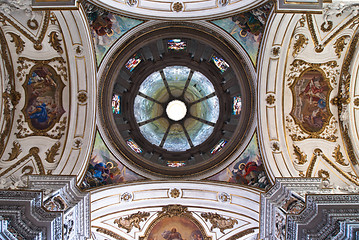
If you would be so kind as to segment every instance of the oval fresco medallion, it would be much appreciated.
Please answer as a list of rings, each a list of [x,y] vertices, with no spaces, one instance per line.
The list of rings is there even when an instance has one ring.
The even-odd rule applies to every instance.
[[[25,90],[26,101],[23,111],[25,118],[31,129],[35,132],[41,131],[42,132],[47,131],[53,127],[55,123],[59,121],[60,118],[65,111],[62,105],[62,92],[64,85],[59,76],[51,66],[42,64],[38,64],[32,68],[23,86]]]
[[[292,110],[290,114],[303,131],[309,134],[318,133],[322,132],[329,121],[332,115],[329,108],[329,97],[332,87],[322,71],[317,69],[309,69],[301,74],[290,87],[293,97],[293,103]]]
[[[154,224],[147,237],[143,239],[147,240],[164,239],[168,240],[187,239],[202,240],[206,238],[201,230],[192,220],[187,217],[183,216],[175,216],[171,217],[167,217],[163,218],[159,221]]]

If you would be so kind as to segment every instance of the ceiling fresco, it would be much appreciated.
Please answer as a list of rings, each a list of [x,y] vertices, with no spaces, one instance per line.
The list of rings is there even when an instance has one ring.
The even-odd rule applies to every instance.
[[[65,239],[134,240],[186,239],[190,240],[295,239],[305,235],[319,239],[322,229],[327,236],[336,235],[348,240],[349,229],[358,229],[359,155],[358,113],[359,109],[358,77],[359,63],[359,4],[320,1],[307,8],[305,3],[293,12],[290,3],[253,0],[234,1],[194,0],[168,2],[153,0],[58,1],[64,8],[53,9],[56,4],[52,1],[40,1],[36,11],[32,11],[30,0],[21,4],[14,1],[0,5],[0,167],[0,209],[2,232],[13,233],[18,239],[49,234],[45,227],[24,231],[16,225],[26,224],[26,219],[45,219],[47,227]],[[185,115],[176,120],[166,111],[172,101],[181,101],[185,107]],[[339,224],[334,224],[332,217],[340,213],[351,214],[348,219],[338,216]],[[17,200],[21,206],[12,215],[4,208],[16,205]],[[36,212],[22,212],[34,200]],[[25,214],[26,218],[14,220],[16,214]],[[52,8],[42,10],[40,4]]]

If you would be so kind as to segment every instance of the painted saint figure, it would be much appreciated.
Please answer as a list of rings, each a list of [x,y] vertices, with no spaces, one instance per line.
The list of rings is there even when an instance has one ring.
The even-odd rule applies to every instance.
[[[167,230],[162,233],[162,237],[167,240],[183,240],[181,234],[178,232],[177,232],[176,228],[172,228],[171,231],[169,231]]]

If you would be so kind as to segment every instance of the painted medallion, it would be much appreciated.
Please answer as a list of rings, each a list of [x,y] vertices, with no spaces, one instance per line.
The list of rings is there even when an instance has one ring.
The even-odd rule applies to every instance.
[[[203,240],[204,238],[202,233],[198,226],[192,221],[188,217],[182,216],[174,216],[172,217],[166,217],[162,219],[154,225],[148,236],[147,240],[163,239],[170,240],[190,239],[197,240]]]
[[[293,105],[291,115],[295,121],[302,129],[304,131],[310,134],[322,132],[329,121],[332,115],[329,109],[329,96],[332,88],[322,72],[316,69],[310,69],[301,74],[290,87],[293,95]]]
[[[60,118],[65,111],[62,105],[62,91],[64,87],[59,75],[57,75],[55,71],[51,66],[39,64],[32,68],[23,86],[26,93],[26,103],[23,112],[30,127],[33,131],[47,131],[53,127],[55,123],[59,121]]]

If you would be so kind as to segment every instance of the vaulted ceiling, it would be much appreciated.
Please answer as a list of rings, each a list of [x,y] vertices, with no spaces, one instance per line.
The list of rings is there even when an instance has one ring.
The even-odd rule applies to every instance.
[[[195,223],[204,239],[245,239],[256,238],[259,232],[260,194],[265,192],[276,182],[276,178],[321,178],[324,188],[335,193],[350,193],[358,190],[359,180],[358,156],[359,134],[356,117],[359,109],[358,84],[358,16],[359,4],[347,2],[300,4],[295,7],[288,2],[247,0],[239,1],[165,1],[130,0],[124,1],[103,0],[99,1],[66,1],[55,3],[33,3],[35,11],[31,11],[31,3],[26,1],[22,4],[9,2],[0,6],[1,73],[0,166],[0,188],[13,189],[26,186],[26,175],[74,175],[83,191],[91,191],[91,213],[93,234],[98,239],[150,239],[156,226],[170,216],[182,217]],[[182,122],[172,122],[164,112],[168,101],[178,99],[185,103],[189,112]],[[185,66],[188,71],[181,83],[175,83],[181,76],[172,81],[166,70],[175,66],[174,74]],[[163,86],[156,90],[154,81],[146,84],[147,79],[156,75]],[[138,217],[138,223],[129,227],[121,220]],[[193,139],[204,132],[198,126],[209,129],[202,142]],[[157,92],[168,90],[170,98],[162,101]],[[185,149],[165,145],[167,140],[174,144],[187,144]],[[180,89],[184,94],[176,96],[170,89]],[[217,118],[207,115],[218,107]],[[182,135],[170,131],[177,124]],[[150,128],[141,127],[153,123],[150,137],[147,133]],[[206,103],[215,96],[219,103]],[[189,94],[196,95],[198,90],[198,97],[191,101]],[[198,81],[191,75],[205,76]],[[206,93],[211,83],[214,91]],[[220,220],[228,222],[214,227]],[[193,110],[196,103],[204,103]],[[158,139],[156,144],[148,139]]]

